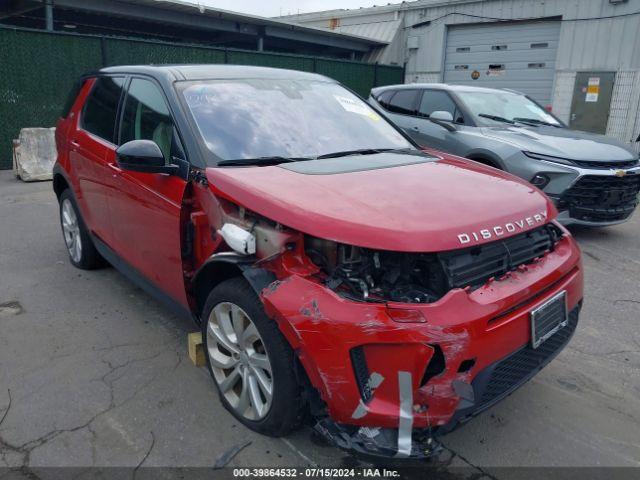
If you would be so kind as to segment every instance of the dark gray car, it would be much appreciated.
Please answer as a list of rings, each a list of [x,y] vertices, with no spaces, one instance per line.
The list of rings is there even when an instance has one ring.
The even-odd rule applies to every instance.
[[[369,102],[377,107],[421,145],[478,161],[520,176],[544,191],[557,205],[562,223],[600,226],[621,223],[629,219],[637,205],[640,188],[640,164],[637,154],[629,146],[609,137],[569,129],[559,120],[525,95],[513,91],[441,84],[411,84],[376,88],[372,90]]]

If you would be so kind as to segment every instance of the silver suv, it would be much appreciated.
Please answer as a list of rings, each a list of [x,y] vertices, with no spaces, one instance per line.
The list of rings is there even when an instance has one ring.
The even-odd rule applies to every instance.
[[[628,221],[637,205],[640,188],[640,165],[638,154],[622,143],[605,136],[572,130],[527,96],[515,91],[440,84],[409,84],[376,88],[371,91],[369,102],[386,114],[388,118],[410,135],[418,144],[464,157],[507,171],[523,178],[542,190],[554,201],[560,212],[559,220],[566,224],[578,224],[594,226],[611,225]]]

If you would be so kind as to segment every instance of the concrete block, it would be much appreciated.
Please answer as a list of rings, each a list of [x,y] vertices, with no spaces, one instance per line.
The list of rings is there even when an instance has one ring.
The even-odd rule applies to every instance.
[[[189,357],[194,364],[198,367],[205,366],[206,362],[205,356],[204,347],[202,340],[201,332],[194,332],[188,334],[188,353]]]
[[[15,141],[13,150],[14,154],[14,173],[21,179],[26,182],[52,179],[52,170],[57,154],[55,139],[55,128],[23,128],[20,132],[19,139]]]

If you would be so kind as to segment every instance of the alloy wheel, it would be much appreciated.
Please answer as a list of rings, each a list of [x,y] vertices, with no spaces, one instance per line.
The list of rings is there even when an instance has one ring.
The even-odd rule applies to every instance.
[[[231,407],[241,416],[252,421],[260,420],[266,416],[271,406],[273,395],[273,380],[271,364],[263,341],[255,325],[245,311],[236,304],[228,302],[221,302],[214,307],[209,316],[206,330],[208,354],[213,374],[222,394]]]
[[[63,234],[67,248],[71,257],[74,262],[79,263],[82,256],[82,244],[80,236],[80,228],[77,216],[74,208],[70,200],[67,198],[63,200],[61,211],[61,215]]]

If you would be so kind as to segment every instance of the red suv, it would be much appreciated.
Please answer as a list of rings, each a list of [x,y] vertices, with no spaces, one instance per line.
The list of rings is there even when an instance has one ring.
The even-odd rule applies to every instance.
[[[436,452],[436,438],[502,399],[534,375],[565,346],[576,328],[583,292],[583,275],[579,250],[569,233],[554,220],[557,212],[540,190],[510,175],[473,162],[435,152],[425,152],[357,96],[333,80],[314,74],[256,67],[192,65],[112,67],[84,77],[72,93],[57,127],[58,158],[54,179],[64,237],[72,264],[87,270],[108,262],[201,327],[208,365],[224,406],[247,427],[268,435],[283,435],[310,418],[319,432],[339,447],[371,455],[423,458]]]

